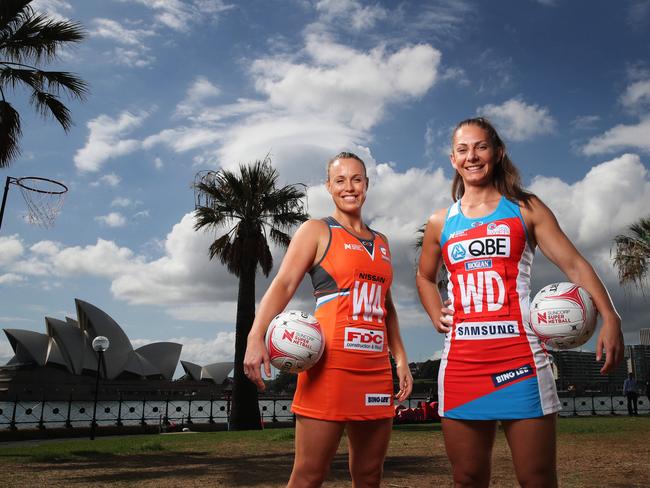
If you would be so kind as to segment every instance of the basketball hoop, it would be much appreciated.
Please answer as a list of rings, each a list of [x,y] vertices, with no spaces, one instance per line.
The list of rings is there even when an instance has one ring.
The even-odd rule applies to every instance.
[[[46,228],[52,227],[56,218],[61,210],[68,187],[64,184],[55,180],[41,177],[30,177],[14,178],[8,176],[6,182],[0,215],[0,224],[1,226],[9,185],[12,184],[18,186],[27,206],[27,211],[24,217],[29,224],[36,225]]]

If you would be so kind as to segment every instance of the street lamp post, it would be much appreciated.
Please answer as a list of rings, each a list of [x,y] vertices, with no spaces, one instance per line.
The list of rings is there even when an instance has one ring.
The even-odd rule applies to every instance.
[[[96,411],[98,399],[98,393],[100,373],[103,357],[103,353],[109,348],[110,342],[108,338],[104,336],[96,336],[92,342],[92,349],[98,353],[98,360],[96,380],[93,413],[91,427],[90,440],[94,440],[95,436],[96,420]]]

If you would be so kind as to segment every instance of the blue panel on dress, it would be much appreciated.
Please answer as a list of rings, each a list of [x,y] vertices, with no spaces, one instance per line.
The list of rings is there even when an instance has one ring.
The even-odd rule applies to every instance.
[[[540,417],[544,415],[541,406],[537,377],[521,381],[509,386],[504,387],[490,394],[469,402],[444,413],[444,418],[467,420],[502,420]]]

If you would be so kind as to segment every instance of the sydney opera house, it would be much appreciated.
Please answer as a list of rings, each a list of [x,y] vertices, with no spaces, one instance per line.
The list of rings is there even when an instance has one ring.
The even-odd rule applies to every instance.
[[[185,361],[179,361],[185,373],[179,379],[173,379],[181,354],[182,344],[170,342],[156,342],[134,349],[123,329],[106,313],[97,307],[80,299],[75,299],[77,320],[67,317],[63,320],[45,317],[46,333],[17,329],[3,329],[15,354],[5,366],[0,366],[0,399],[69,400],[88,400],[94,395],[99,361],[98,354],[91,346],[93,338],[104,335],[111,342],[101,361],[99,394],[102,399],[137,398],[209,398],[219,396],[228,383],[227,376],[233,368],[232,362],[210,364],[203,366]]]

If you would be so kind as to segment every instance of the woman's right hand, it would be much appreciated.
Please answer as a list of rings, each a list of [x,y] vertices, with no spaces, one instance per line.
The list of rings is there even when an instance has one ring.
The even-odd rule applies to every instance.
[[[438,321],[434,321],[433,324],[437,331],[441,333],[449,333],[453,324],[453,318],[454,310],[448,306],[451,305],[451,301],[452,300],[448,299],[443,302],[444,307],[440,311],[441,315]]]
[[[261,366],[263,365],[266,376],[270,379],[271,375],[270,361],[268,352],[264,342],[264,338],[257,335],[249,335],[247,342],[247,346],[243,365],[245,374],[249,380],[255,384],[259,391],[265,390],[265,385],[261,376]]]

